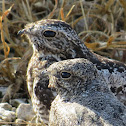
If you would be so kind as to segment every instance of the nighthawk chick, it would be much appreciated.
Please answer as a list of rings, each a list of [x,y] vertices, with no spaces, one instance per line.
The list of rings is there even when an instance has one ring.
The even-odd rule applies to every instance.
[[[46,72],[49,76],[49,87],[51,87],[56,88],[58,95],[52,103],[50,112],[49,125],[52,126],[126,126],[126,108],[110,91],[103,76],[99,73],[95,66],[89,61],[85,59],[81,58],[76,58],[78,59],[66,60],[57,62],[51,65],[47,70],[43,71],[44,75]]]
[[[100,73],[104,76],[108,84],[108,85],[114,94],[118,97],[121,102],[126,103],[126,98],[125,96],[126,92],[125,88],[126,84],[126,65],[117,61],[108,59],[95,54],[89,50],[79,38],[75,31],[70,27],[70,25],[62,21],[58,20],[51,19],[47,19],[45,20],[41,20],[34,23],[28,24],[26,26],[24,30],[19,31],[19,34],[26,34],[33,48],[33,54],[29,63],[27,71],[27,83],[29,94],[30,94],[34,109],[41,121],[44,120],[47,124],[48,122],[48,117],[50,106],[52,101],[56,95],[55,92],[48,88],[48,77],[45,75],[41,75],[41,71],[42,71],[50,66],[49,65],[55,62],[65,60],[67,59],[82,58],[88,59],[90,61],[94,64],[95,64]]]

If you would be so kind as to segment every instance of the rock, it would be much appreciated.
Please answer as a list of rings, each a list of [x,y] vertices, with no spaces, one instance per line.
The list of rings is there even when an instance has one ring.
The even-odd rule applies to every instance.
[[[25,99],[14,99],[10,100],[11,105],[15,107],[18,107],[21,103],[25,103]]]
[[[13,106],[11,111],[15,112],[16,114],[16,108],[14,107]]]
[[[32,119],[35,115],[35,114],[31,105],[29,104],[21,103],[18,107],[16,111],[16,115],[18,119],[20,119],[28,121],[32,120]]]
[[[15,112],[11,111],[12,110],[12,106],[10,104],[6,103],[0,103],[0,117],[1,121],[11,122],[15,120],[16,119],[16,115]]]
[[[12,106],[10,104],[6,103],[0,103],[0,108],[2,108],[6,110],[11,110],[12,108]]]
[[[3,109],[5,108],[0,108],[0,117],[3,121],[10,122],[14,121],[16,119],[16,115],[15,112],[7,110]]]

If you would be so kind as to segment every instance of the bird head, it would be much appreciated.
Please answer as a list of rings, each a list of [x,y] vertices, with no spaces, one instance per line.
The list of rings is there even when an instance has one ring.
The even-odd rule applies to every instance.
[[[92,81],[93,80],[98,76],[98,72],[95,66],[89,61],[85,59],[81,58],[77,58],[75,59],[67,60],[56,62],[51,65],[42,73],[50,75],[49,76],[49,83],[48,87],[52,88],[56,88],[57,92],[61,92],[60,93],[65,91],[74,93],[78,93],[79,90],[84,91],[85,91],[87,86],[89,86]]]
[[[78,57],[80,57],[76,55],[80,55],[84,52],[82,50],[80,50],[85,48],[86,51],[86,47],[85,46],[80,40],[74,29],[72,29],[70,25],[63,21],[59,20],[49,19],[44,19],[46,20],[41,20],[34,23],[27,24],[24,29],[18,32],[18,34],[25,34],[28,38],[33,47],[33,50],[36,51],[41,51],[45,54],[50,54],[50,52],[54,54],[60,54],[64,56],[65,58],[65,59]]]

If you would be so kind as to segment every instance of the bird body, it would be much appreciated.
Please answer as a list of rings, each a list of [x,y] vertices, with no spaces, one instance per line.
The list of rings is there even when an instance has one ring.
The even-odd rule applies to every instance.
[[[33,53],[33,55],[30,61],[27,71],[27,84],[28,90],[32,100],[34,111],[36,112],[37,116],[37,122],[45,122],[43,123],[48,124],[49,113],[50,105],[56,95],[52,92],[52,90],[48,88],[48,76],[45,75],[41,76],[41,72],[47,68],[48,68],[49,65],[57,61],[54,57],[42,56],[36,55],[36,53],[35,52],[35,57]]]
[[[52,103],[50,112],[49,125],[52,126],[125,126],[126,124],[125,120],[126,116],[123,117],[124,116],[120,113],[116,113],[119,112],[118,109],[122,110],[120,104],[117,108],[114,104],[114,108],[113,105],[112,107],[108,105],[105,109],[105,110],[101,112],[95,111],[91,106],[89,107],[85,105],[81,105],[79,101],[79,104],[77,101],[81,99],[81,100],[85,100],[83,98],[83,96],[79,97],[76,97],[76,100],[67,102],[63,101],[61,97],[58,95],[54,101]],[[105,105],[107,105],[106,103]],[[111,105],[113,104],[109,104]],[[109,111],[110,109],[110,113]],[[114,112],[115,110],[115,114]],[[103,114],[101,113],[103,112]],[[122,117],[120,117],[121,115]],[[90,102],[91,104],[91,101]],[[98,108],[98,105],[97,106]]]
[[[79,126],[112,126],[125,126],[126,124],[126,107],[121,103],[119,101],[110,91],[104,78],[93,64],[87,60],[80,58],[78,59],[66,60],[57,62],[53,64],[47,69],[45,73],[47,72],[49,76],[49,87],[57,88],[56,89],[58,95],[54,100],[52,103],[50,113],[50,119],[49,117],[50,126]]]
[[[49,111],[51,103],[55,97],[57,93],[53,90],[48,88],[48,80],[49,82],[48,76],[44,75],[41,74],[42,71],[46,69],[52,64],[59,61],[70,59],[79,58],[83,58],[87,59],[93,63],[104,77],[109,87],[119,100],[125,104],[126,104],[126,96],[125,98],[126,90],[125,88],[126,84],[126,65],[123,63],[103,57],[96,54],[92,52],[86,47],[84,43],[82,43],[75,31],[71,28],[69,24],[60,20],[50,19],[47,19],[43,20],[32,23],[26,25],[25,29],[19,31],[19,34],[25,34],[28,38],[33,48],[33,54],[29,63],[27,71],[27,85],[29,93],[30,94],[34,109],[40,119],[40,121],[44,120],[44,122],[48,123]]]

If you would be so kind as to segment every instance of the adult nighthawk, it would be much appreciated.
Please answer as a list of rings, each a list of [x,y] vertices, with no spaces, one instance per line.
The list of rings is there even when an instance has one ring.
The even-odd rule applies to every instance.
[[[55,92],[48,88],[48,76],[46,75],[41,75],[41,72],[45,69],[49,67],[52,63],[59,61],[66,60],[66,59],[83,58],[87,59],[90,61],[94,64],[95,64],[100,73],[104,76],[109,87],[114,94],[119,100],[125,104],[126,104],[126,88],[125,90],[126,84],[126,65],[123,63],[103,57],[92,52],[91,52],[79,38],[75,31],[70,26],[70,25],[60,20],[48,19],[44,19],[46,20],[41,20],[33,23],[27,24],[23,30],[19,31],[19,34],[25,34],[28,38],[33,48],[33,54],[29,63],[27,71],[27,83],[29,94],[30,94],[34,109],[41,121],[43,120],[44,122],[48,123],[48,115],[50,107],[52,101],[56,95]]]
[[[75,59],[67,60],[56,62],[51,65],[45,70],[43,72],[44,75],[47,74],[49,75],[49,85],[48,87],[56,88],[57,94],[58,94],[56,98],[54,100],[51,105],[49,120],[49,125],[52,126],[126,126],[126,106],[123,105],[112,93],[109,89],[104,78],[99,72],[93,63],[85,59],[81,58],[77,58]]]

